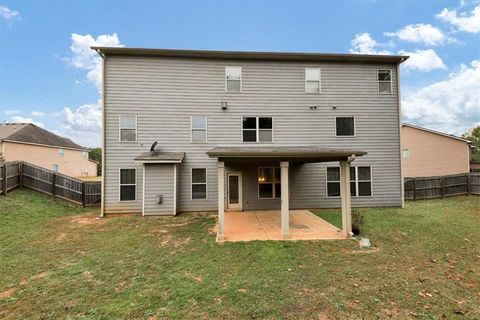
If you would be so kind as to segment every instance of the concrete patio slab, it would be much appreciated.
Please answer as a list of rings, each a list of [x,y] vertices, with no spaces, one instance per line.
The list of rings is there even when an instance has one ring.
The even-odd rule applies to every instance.
[[[221,241],[244,241],[267,240],[284,240],[281,231],[281,215],[280,210],[262,210],[260,211],[229,211],[225,212],[225,239]],[[345,239],[340,229],[336,227],[307,210],[290,210],[289,214],[290,224],[290,238],[287,240],[328,240]]]

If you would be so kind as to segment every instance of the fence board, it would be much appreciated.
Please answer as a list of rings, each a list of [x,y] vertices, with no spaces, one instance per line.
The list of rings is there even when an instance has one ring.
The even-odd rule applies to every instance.
[[[20,186],[51,195],[78,204],[86,206],[99,206],[101,201],[101,182],[97,181],[91,181],[85,182],[79,179],[71,177],[22,161],[22,162],[7,163],[0,167],[0,192],[5,188],[5,175],[6,177],[7,192],[16,187]],[[85,193],[81,192],[85,189]]]
[[[443,176],[409,178],[405,178],[404,183],[404,194],[406,200],[415,200],[440,198],[459,195],[470,194],[480,194],[480,173],[467,173],[463,174],[459,174]]]

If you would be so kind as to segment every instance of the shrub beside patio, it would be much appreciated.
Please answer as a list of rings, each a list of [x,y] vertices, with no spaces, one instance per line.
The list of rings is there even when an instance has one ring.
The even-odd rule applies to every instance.
[[[260,242],[216,244],[212,230],[216,217],[212,215],[182,214],[176,217],[141,218],[137,216],[119,217],[96,220],[97,210],[77,208],[58,200],[27,190],[17,190],[0,199],[0,318],[78,318],[99,319],[128,318],[134,319],[187,318],[318,318],[322,319],[386,317],[435,319],[476,318],[480,312],[480,197],[470,196],[407,203],[406,209],[359,209],[364,218],[362,233],[371,239],[374,249],[362,252],[353,241]],[[339,210],[317,210],[317,214],[335,225],[340,217]]]

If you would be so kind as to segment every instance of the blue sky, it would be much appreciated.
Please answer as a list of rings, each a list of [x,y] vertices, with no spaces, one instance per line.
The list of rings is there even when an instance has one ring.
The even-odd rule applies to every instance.
[[[100,145],[100,118],[98,80],[98,58],[88,51],[88,46],[95,44],[122,45],[130,47],[180,48],[193,49],[326,52],[349,53],[409,54],[413,57],[402,67],[402,93],[404,120],[434,129],[459,134],[480,123],[480,1],[285,1],[26,1],[0,1],[0,121],[32,121],[87,146]]]

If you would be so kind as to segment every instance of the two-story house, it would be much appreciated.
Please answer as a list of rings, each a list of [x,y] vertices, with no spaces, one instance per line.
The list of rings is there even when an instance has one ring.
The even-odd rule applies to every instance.
[[[93,47],[103,58],[103,149],[104,153],[102,214],[136,212],[145,215],[174,215],[178,212],[219,210],[219,238],[224,236],[224,210],[280,210],[283,236],[289,237],[289,209],[342,207],[344,232],[350,233],[350,207],[399,206],[403,205],[400,135],[399,65],[407,56],[297,53],[239,52]]]

